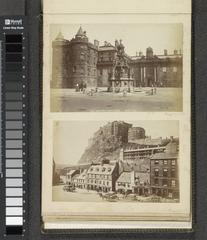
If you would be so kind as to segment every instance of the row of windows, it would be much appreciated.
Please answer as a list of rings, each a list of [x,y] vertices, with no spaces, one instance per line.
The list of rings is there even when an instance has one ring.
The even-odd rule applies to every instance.
[[[91,178],[102,179],[106,179],[111,180],[111,175],[107,175],[95,174],[88,174],[88,177]]]
[[[112,59],[113,55],[111,52],[106,52],[102,53],[104,52],[99,52],[99,56],[102,57],[111,57]]]
[[[128,183],[124,183],[118,182],[117,185],[120,186],[126,187],[130,187],[130,184]]]
[[[169,170],[167,169],[163,169],[163,171],[160,170],[156,168],[155,170],[154,168],[154,175],[158,177],[158,175],[159,177],[161,172],[162,174],[163,177],[168,177],[169,175]],[[171,169],[171,177],[175,177],[177,175],[175,173],[175,169]]]
[[[84,183],[84,179],[77,179],[77,182],[80,183]]]
[[[145,150],[147,151],[137,152],[132,152],[130,153],[124,152],[124,156],[130,156],[128,157],[133,156],[148,155],[152,155],[153,154],[153,150]]]
[[[108,168],[104,167],[101,168],[97,167],[95,168],[91,167],[90,170],[91,172],[95,170],[95,171],[100,172],[98,171],[103,172],[107,171],[110,172],[111,171],[111,167],[106,167]]]
[[[167,186],[171,187],[169,186],[173,187],[176,187],[176,181],[174,180],[168,181],[167,179],[163,179],[162,182],[162,186],[169,187]],[[159,179],[154,179],[154,183],[155,185],[159,185]]]
[[[113,61],[113,58],[111,57],[107,58],[101,57],[99,57],[99,61]]]
[[[171,164],[172,166],[176,165],[176,160],[154,160],[154,164],[158,164],[157,165],[161,164],[166,165]]]
[[[88,183],[95,184],[100,184],[101,186],[101,184],[109,186],[109,182],[108,181],[104,181],[92,180],[88,180]]]

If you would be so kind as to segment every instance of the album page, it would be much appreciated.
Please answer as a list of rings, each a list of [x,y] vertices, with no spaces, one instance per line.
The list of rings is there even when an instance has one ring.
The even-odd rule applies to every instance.
[[[192,217],[191,212],[191,74],[191,1],[163,0],[149,0],[109,1],[81,0],[43,0],[43,85],[42,172],[42,217],[45,229],[104,228],[191,228]]]

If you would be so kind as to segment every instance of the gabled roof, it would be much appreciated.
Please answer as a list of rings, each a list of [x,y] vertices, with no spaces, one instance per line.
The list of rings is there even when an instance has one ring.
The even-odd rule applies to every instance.
[[[67,174],[67,175],[71,175],[77,171],[75,170],[70,170]]]
[[[131,182],[131,176],[132,172],[123,172],[119,177],[117,181],[118,182],[132,183]]]
[[[78,179],[85,179],[87,176],[87,169],[83,169],[85,170],[78,176]]]

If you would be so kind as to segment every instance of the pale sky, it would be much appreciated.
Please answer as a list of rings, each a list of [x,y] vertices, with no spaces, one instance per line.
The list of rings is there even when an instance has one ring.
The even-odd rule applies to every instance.
[[[65,164],[72,165],[77,163],[82,155],[85,149],[88,145],[88,141],[99,128],[107,123],[107,121],[61,121],[55,123],[54,128],[54,146],[53,144],[54,152],[54,159],[57,164]],[[151,136],[153,138],[162,137],[164,138],[172,136],[177,137],[179,136],[179,125],[178,121],[152,121],[149,120],[145,121],[125,121],[125,122],[133,124],[133,126],[144,127],[147,136]]]
[[[160,55],[164,53],[164,49],[167,49],[169,54],[172,54],[175,49],[182,51],[183,36],[182,31],[182,24],[113,24],[74,24],[56,25],[58,24],[51,25],[51,41],[55,39],[60,30],[64,36],[64,38],[69,40],[73,38],[77,32],[80,26],[82,26],[82,29],[86,31],[90,42],[93,43],[96,38],[100,43],[100,45],[103,45],[104,41],[110,42],[113,46],[116,39],[122,39],[124,45],[126,53],[131,56],[135,56],[137,52],[142,51],[145,56],[147,46],[148,47],[152,47],[155,55]]]

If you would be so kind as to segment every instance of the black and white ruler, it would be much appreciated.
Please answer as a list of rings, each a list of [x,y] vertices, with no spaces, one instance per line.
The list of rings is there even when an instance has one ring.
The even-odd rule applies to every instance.
[[[0,175],[1,199],[0,203],[1,213],[1,231],[3,234],[0,239],[7,238],[11,239],[11,235],[15,235],[15,239],[23,238],[26,230],[26,212],[27,199],[26,195],[27,189],[26,190],[28,156],[27,151],[27,132],[28,124],[27,120],[28,106],[28,98],[27,93],[28,85],[27,62],[27,35],[26,18],[21,16],[8,16],[0,18],[0,90],[1,100],[0,109],[1,113],[0,117],[1,139],[0,150],[1,148],[0,165]]]

